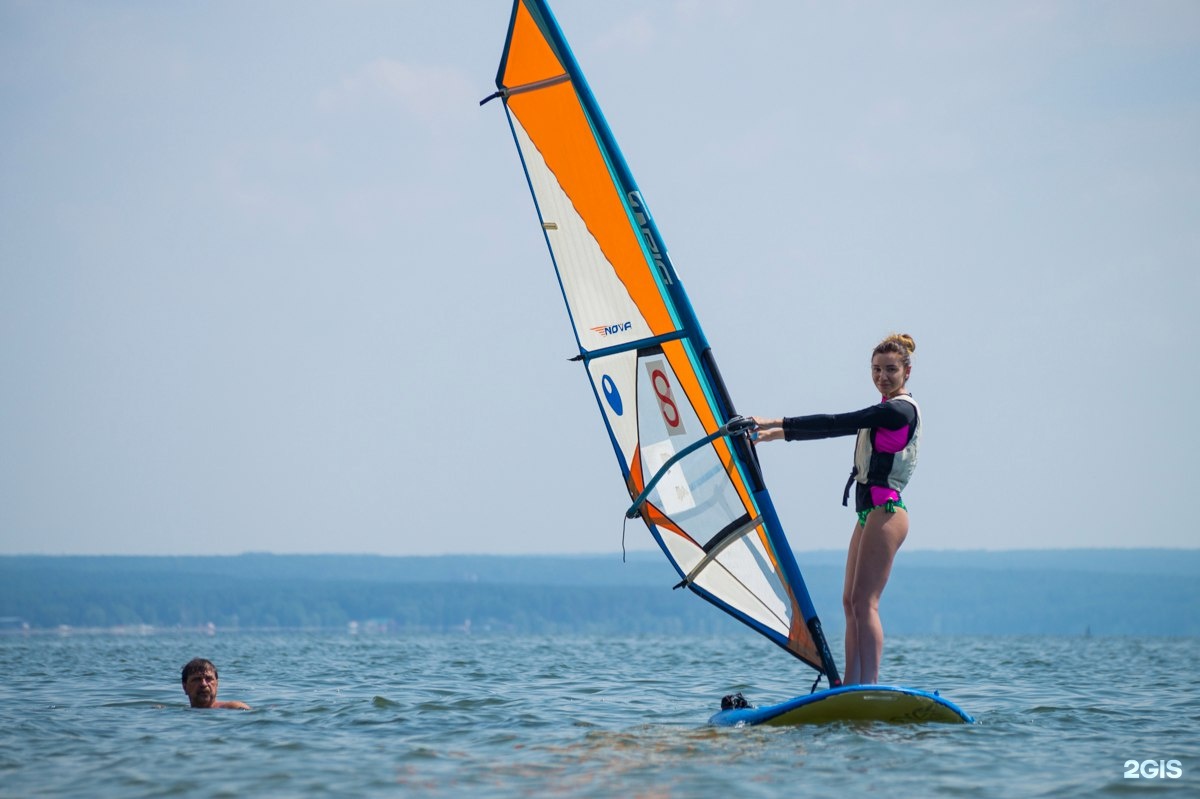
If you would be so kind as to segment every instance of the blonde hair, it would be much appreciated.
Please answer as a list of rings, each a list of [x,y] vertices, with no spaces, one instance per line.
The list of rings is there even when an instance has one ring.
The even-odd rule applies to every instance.
[[[874,348],[872,355],[887,353],[894,354],[901,356],[904,366],[911,366],[911,354],[915,352],[916,345],[912,336],[906,333],[899,334],[893,333],[887,336]]]

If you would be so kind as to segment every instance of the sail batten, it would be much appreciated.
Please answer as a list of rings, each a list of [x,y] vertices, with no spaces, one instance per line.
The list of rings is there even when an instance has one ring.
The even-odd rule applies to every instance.
[[[762,524],[762,517],[756,517],[735,527],[727,532],[720,533],[711,541],[703,547],[706,553],[705,557],[685,577],[685,583],[692,583],[702,570],[715,560],[724,549],[752,531]]]
[[[804,583],[764,483],[744,422],[737,415],[694,311],[672,264],[652,214],[559,27],[544,0],[515,0],[496,83],[528,182],[571,325],[581,361],[631,499],[630,514],[639,516],[689,590],[745,623],[837,683],[838,677]]]
[[[504,90],[503,95],[510,97],[519,94],[553,86],[570,80],[570,76],[564,73],[557,76],[518,86],[508,87]]]
[[[670,341],[680,340],[687,337],[688,333],[682,330],[649,338],[630,341],[585,352],[578,357],[583,360],[589,360],[632,350],[649,349]]]

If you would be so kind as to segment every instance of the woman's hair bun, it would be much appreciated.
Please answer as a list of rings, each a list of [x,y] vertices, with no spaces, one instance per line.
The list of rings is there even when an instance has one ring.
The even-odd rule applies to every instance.
[[[915,339],[907,333],[893,333],[888,336],[875,347],[873,354],[892,353],[902,356],[904,363],[909,366],[909,356],[916,351]]]

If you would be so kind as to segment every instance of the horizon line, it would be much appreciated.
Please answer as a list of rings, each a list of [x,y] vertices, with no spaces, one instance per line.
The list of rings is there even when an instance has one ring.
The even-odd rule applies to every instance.
[[[22,552],[0,553],[0,558],[43,557],[55,558],[88,557],[175,558],[298,557],[365,557],[388,558],[453,558],[457,557],[488,558],[538,558],[555,557],[578,558],[661,555],[660,549],[633,549],[622,553],[611,551],[498,553],[492,552],[459,552],[391,554],[375,552],[296,552],[257,550],[213,553],[79,552]],[[914,548],[903,551],[912,554],[981,554],[1092,552],[1200,552],[1200,547],[1130,546],[1126,547],[1062,547],[1026,548]],[[794,550],[796,555],[842,553],[846,550],[839,548]]]

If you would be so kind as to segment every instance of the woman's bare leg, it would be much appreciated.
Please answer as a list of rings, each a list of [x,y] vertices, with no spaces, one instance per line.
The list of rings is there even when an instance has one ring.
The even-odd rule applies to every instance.
[[[856,530],[857,543],[852,536],[851,552],[855,554],[852,583],[844,592],[843,602],[847,607],[847,651],[849,657],[851,626],[855,637],[854,650],[856,660],[853,683],[869,684],[878,682],[883,646],[883,630],[878,611],[879,601],[890,574],[895,555],[907,536],[909,521],[907,511],[897,508],[893,514],[881,509],[872,511],[865,526]],[[850,676],[852,666],[848,661],[847,672]],[[848,563],[847,574],[851,575],[851,564]]]
[[[845,664],[843,678],[843,684],[850,685],[859,683],[860,666],[858,652],[858,640],[854,614],[852,609],[851,598],[853,589],[860,542],[863,531],[862,525],[856,524],[852,532],[847,557],[842,601],[846,625],[845,640]]]

